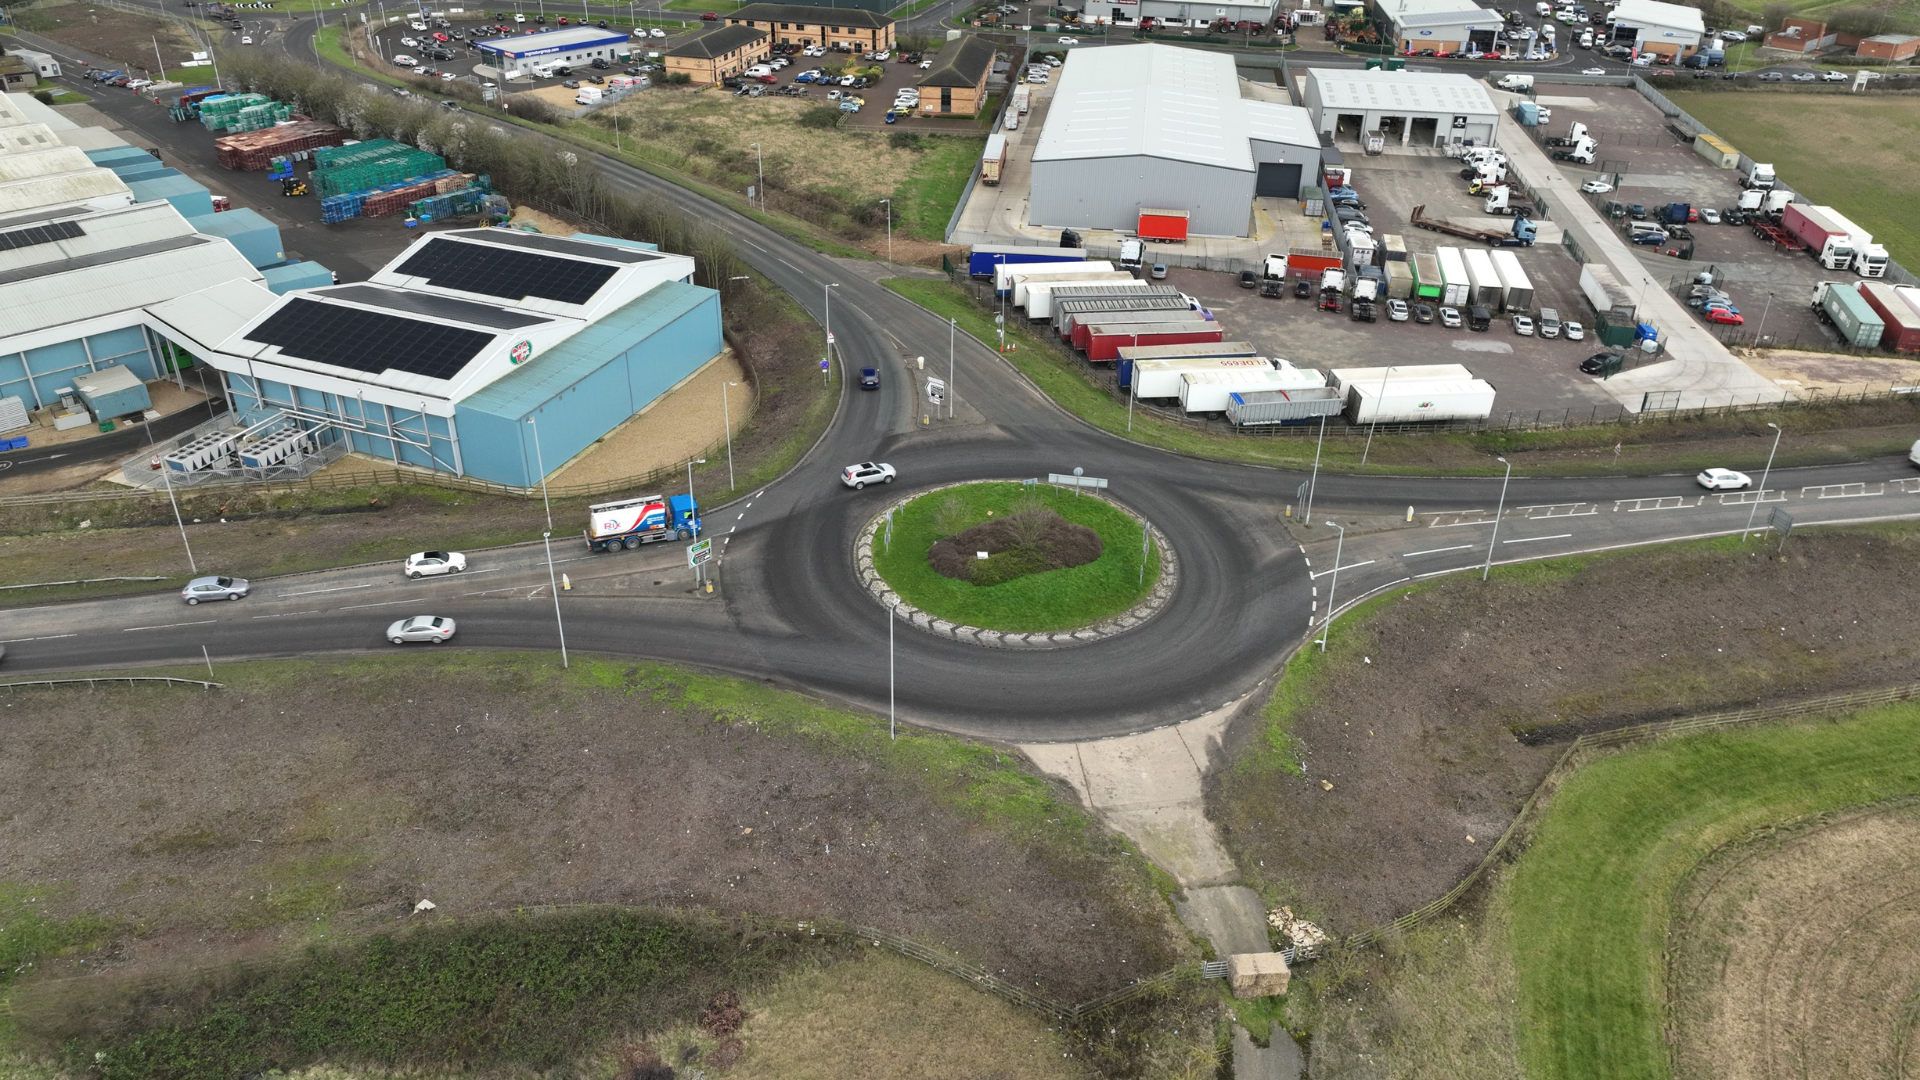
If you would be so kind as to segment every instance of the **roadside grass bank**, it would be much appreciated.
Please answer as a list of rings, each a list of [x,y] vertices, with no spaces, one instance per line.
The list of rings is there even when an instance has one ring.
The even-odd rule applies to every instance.
[[[909,501],[895,517],[890,545],[884,523],[871,540],[875,568],[905,601],[939,618],[962,624],[1012,632],[1044,632],[1085,626],[1128,610],[1156,586],[1160,569],[1157,553],[1148,552],[1143,566],[1143,529],[1137,521],[1100,498],[1016,483],[986,483],[937,490]],[[1025,573],[990,585],[943,576],[929,563],[929,550],[936,542],[997,518],[1022,520],[1042,506],[1069,522],[1092,529],[1102,544],[1098,558],[1079,566]],[[1003,561],[1021,559],[1019,550],[996,554]]]
[[[1665,1080],[1670,1065],[1665,1040],[1665,953],[1674,891],[1701,859],[1717,848],[1766,828],[1829,812],[1867,806],[1920,792],[1920,704],[1902,703],[1825,721],[1693,736],[1598,759],[1570,777],[1555,795],[1530,847],[1513,872],[1513,948],[1518,975],[1522,1057],[1529,1075],[1544,1080]]]
[[[1858,406],[1836,405],[1542,431],[1437,432],[1423,435],[1379,434],[1368,451],[1365,431],[1339,435],[1331,424],[1321,457],[1322,469],[1403,475],[1497,475],[1504,470],[1494,459],[1503,455],[1530,475],[1623,475],[1689,472],[1712,466],[1759,468],[1773,442],[1769,422],[1780,423],[1788,431],[1773,462],[1776,468],[1855,460],[1904,452],[1912,443],[1913,424],[1920,422],[1920,401],[1891,401]],[[1311,468],[1315,455],[1317,427],[1289,436],[1255,437],[1208,432],[1164,421],[1138,408],[1129,416],[1127,404],[1091,381],[1080,364],[1015,319],[1007,322],[1008,362],[1068,412],[1100,430],[1181,454],[1292,469]],[[960,328],[991,348],[999,342],[992,312],[962,289],[944,281],[895,277],[884,282],[890,289],[942,317],[956,319]]]
[[[1382,926],[1444,894],[1471,871],[1575,737],[1640,723],[1911,683],[1920,664],[1920,616],[1879,584],[1920,553],[1920,527],[1889,525],[1796,532],[1779,555],[1775,543],[1727,538],[1501,567],[1484,583],[1469,575],[1441,578],[1368,600],[1335,622],[1324,654],[1310,643],[1292,657],[1261,712],[1246,716],[1229,735],[1229,761],[1210,781],[1206,806],[1247,884],[1341,936]]]

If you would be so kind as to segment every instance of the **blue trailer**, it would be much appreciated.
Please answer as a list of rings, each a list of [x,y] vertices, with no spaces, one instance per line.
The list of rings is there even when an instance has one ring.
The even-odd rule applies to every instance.
[[[969,254],[969,276],[976,278],[992,277],[996,266],[1008,264],[1087,261],[1086,249],[1077,247],[1053,247],[1022,245],[974,245]]]
[[[702,525],[694,498],[689,494],[669,496],[646,496],[590,506],[588,527],[584,535],[592,551],[632,550],[645,543],[671,539],[691,540],[702,533]]]

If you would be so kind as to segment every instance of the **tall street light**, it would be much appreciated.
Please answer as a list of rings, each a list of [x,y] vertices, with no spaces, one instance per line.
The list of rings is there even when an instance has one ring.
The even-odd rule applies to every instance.
[[[891,198],[884,198],[880,200],[886,207],[887,263],[891,271],[893,259],[893,251],[891,237]]]
[[[735,488],[733,457],[731,445],[730,411],[727,392],[728,388],[739,384],[728,381],[723,381],[723,422],[726,432],[728,455],[729,477],[729,493]]]
[[[1340,567],[1344,541],[1344,528],[1335,522],[1329,521],[1324,524],[1339,530],[1339,540],[1336,547],[1336,553],[1330,586],[1327,612],[1323,624],[1323,630],[1319,643],[1321,652],[1325,652],[1330,630],[1331,620],[1334,614],[1335,597],[1337,590],[1337,578]]]
[[[1321,419],[1320,431],[1316,445],[1316,454],[1308,490],[1308,496],[1306,505],[1305,524],[1311,525],[1311,514],[1314,498],[1317,492],[1317,474],[1321,458],[1321,450],[1323,446],[1327,419],[1324,414]]]
[[[897,621],[898,599],[889,612],[889,725],[890,741],[896,737],[895,688],[895,654],[894,641],[895,629],[894,625]]]
[[[548,529],[550,533],[553,527],[550,502],[548,498],[546,474],[544,469],[543,458],[535,417],[530,415],[527,419],[527,423],[532,427],[537,467],[539,472]]]
[[[1383,373],[1380,394],[1376,401],[1372,423],[1370,423],[1368,440],[1366,446],[1363,450],[1362,467],[1366,464],[1378,419],[1381,410],[1384,404],[1384,399],[1388,378],[1395,367],[1388,367]]]
[[[826,345],[827,354],[826,359],[830,362],[832,358],[834,341],[831,326],[831,289],[839,287],[839,283],[824,283],[823,290],[825,312],[823,323],[827,340]]]
[[[954,419],[954,404],[956,395],[955,386],[955,336],[957,328],[957,320],[950,316],[949,353],[949,376],[947,394],[949,409],[949,419]]]
[[[1494,550],[1500,521],[1504,511],[1504,501],[1512,466],[1504,457],[1499,457],[1498,461],[1506,465],[1506,470],[1497,511],[1485,564],[1483,568],[1483,582],[1487,580],[1490,573],[1491,560]]]
[[[700,459],[689,459],[687,463],[689,500],[692,501],[694,497],[693,478],[693,466],[696,464],[706,464],[706,459],[702,458]]]
[[[1776,431],[1776,436],[1768,457],[1761,484],[1750,512],[1749,522],[1743,532],[1743,542],[1751,530],[1756,516],[1759,503],[1763,501],[1771,465],[1781,437],[1782,431],[1777,424],[1769,423],[1766,425]]]
[[[550,502],[548,498],[546,476],[535,417],[530,415],[527,420],[533,431],[537,467],[539,471],[548,528],[543,533],[543,543],[550,576],[550,591],[553,597],[563,668],[570,667],[564,636],[564,628],[558,598],[558,589],[551,549],[550,538],[553,530]]]
[[[755,149],[758,175],[758,191],[760,207],[764,213],[766,206],[764,176],[764,165],[761,144],[757,142],[750,145]]]

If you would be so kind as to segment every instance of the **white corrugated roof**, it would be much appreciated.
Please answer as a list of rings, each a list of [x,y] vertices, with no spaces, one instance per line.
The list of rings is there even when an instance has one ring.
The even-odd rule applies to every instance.
[[[0,155],[0,182],[90,170],[97,167],[80,149],[59,145],[39,152]]]
[[[1306,110],[1292,105],[1256,99],[1246,99],[1241,102],[1245,112],[1248,134],[1251,139],[1266,142],[1313,146],[1319,143]]]
[[[1446,9],[1408,13],[1394,16],[1395,25],[1402,27],[1449,26],[1463,26],[1473,28],[1499,28],[1505,25],[1500,13],[1482,8],[1462,8],[1449,4]]]
[[[28,95],[20,94],[8,94],[10,112],[16,112],[23,118],[21,122],[43,124],[55,131],[72,130],[81,126],[53,108]]]
[[[0,339],[170,300],[180,293],[181,283],[216,282],[234,279],[260,280],[260,275],[230,243],[210,238],[204,242],[138,257],[36,276],[0,285]]]
[[[0,128],[0,154],[36,152],[64,145],[47,125],[36,123],[20,123]]]
[[[1410,114],[1439,113],[1454,115],[1498,114],[1498,110],[1481,82],[1462,74],[1397,71],[1312,68],[1307,74],[1317,87],[1320,101],[1325,108],[1397,112]]]
[[[210,351],[275,304],[280,298],[267,288],[253,281],[235,279],[148,306],[148,313],[172,330]]]
[[[112,204],[125,205],[134,201],[129,187],[109,170],[97,169],[86,171],[0,183],[0,215],[7,215],[51,206],[84,203],[97,206]]]
[[[1254,169],[1249,138],[1269,139],[1286,132],[1292,136],[1274,139],[1318,146],[1309,125],[1289,126],[1275,111],[1294,107],[1243,100],[1231,55],[1156,44],[1142,44],[1073,51],[1062,69],[1033,158],[1048,160],[1151,156],[1247,171]]]
[[[1655,0],[1621,0],[1611,13],[1614,22],[1637,26],[1657,26],[1704,34],[1703,16],[1699,9]]]
[[[43,224],[56,220],[73,221],[82,231],[81,235],[46,243],[34,244],[0,252],[0,274],[7,274],[33,266],[95,255],[191,234],[196,230],[171,204],[163,201],[130,205],[122,209],[91,213],[77,206],[72,212],[35,220],[30,224]]]

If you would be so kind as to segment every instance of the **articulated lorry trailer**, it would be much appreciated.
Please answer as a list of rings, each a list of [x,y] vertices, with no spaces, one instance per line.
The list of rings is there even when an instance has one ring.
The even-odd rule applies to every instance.
[[[1355,382],[1347,392],[1345,413],[1353,424],[1432,422],[1462,419],[1475,420],[1490,417],[1495,397],[1494,388],[1483,380],[1389,380],[1384,384]]]
[[[658,496],[652,495],[589,506],[589,523],[584,535],[591,551],[632,550],[645,543],[673,539],[689,540],[702,534],[702,525],[698,508],[691,495]]]

